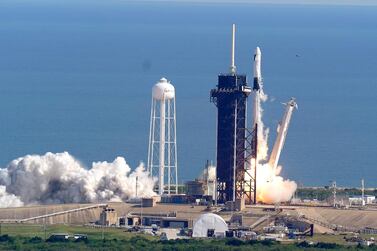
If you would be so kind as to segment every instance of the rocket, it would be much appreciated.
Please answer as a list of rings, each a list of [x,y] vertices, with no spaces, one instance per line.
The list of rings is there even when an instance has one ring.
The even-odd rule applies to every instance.
[[[260,96],[262,91],[263,85],[262,86],[261,65],[261,51],[259,47],[256,47],[254,57],[254,66],[253,70],[254,74],[253,89],[254,93],[253,102],[253,125],[254,129],[257,126],[260,121]]]
[[[262,84],[261,69],[261,51],[259,47],[256,47],[254,57],[254,75],[253,90],[256,91],[260,90]]]
[[[285,114],[284,112],[283,118],[279,124],[277,130],[278,134],[269,159],[269,165],[274,169],[276,169],[278,165],[279,160],[285,141],[290,122],[293,111],[295,108],[298,109],[297,102],[296,104],[295,98],[291,98],[288,103],[283,103],[286,107]]]

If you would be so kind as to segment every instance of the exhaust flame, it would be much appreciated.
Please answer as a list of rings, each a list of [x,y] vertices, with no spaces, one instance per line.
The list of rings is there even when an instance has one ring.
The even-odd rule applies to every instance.
[[[262,120],[263,110],[261,107],[261,102],[265,102],[268,98],[266,94],[264,94],[261,88],[259,95],[260,98],[257,100],[259,107],[259,121],[257,121],[258,125],[258,136],[257,134],[258,141],[257,158],[258,156],[257,175],[257,201],[265,203],[272,204],[289,201],[292,197],[297,188],[297,184],[293,181],[285,180],[279,175],[283,166],[279,166],[276,168],[271,167],[267,162],[268,150],[268,141],[269,129],[265,127]],[[250,171],[249,169],[250,174],[253,174],[255,169],[255,160],[251,160],[252,165]]]
[[[259,164],[257,171],[257,201],[265,203],[272,204],[289,201],[292,197],[294,193],[297,188],[297,184],[293,181],[288,180],[284,180],[283,177],[279,176],[282,167],[280,166],[274,170],[267,164]]]
[[[47,153],[44,155],[28,155],[14,160],[4,169],[0,169],[0,207],[13,207],[25,205],[43,203],[47,204],[58,203],[83,203],[94,202],[123,201],[136,196],[136,177],[138,177],[138,196],[149,197],[155,195],[153,188],[155,183],[155,179],[151,178],[144,168],[142,164],[133,171],[132,173],[124,158],[118,157],[111,163],[105,161],[93,163],[91,169],[87,169],[78,161],[67,152],[61,153]]]

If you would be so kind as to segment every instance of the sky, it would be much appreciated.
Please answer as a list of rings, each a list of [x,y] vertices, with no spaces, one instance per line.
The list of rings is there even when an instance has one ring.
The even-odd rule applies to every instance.
[[[214,4],[218,3],[225,4],[277,4],[281,5],[284,4],[303,5],[301,4],[310,5],[325,5],[364,6],[377,6],[377,0],[105,0],[106,4],[109,2],[119,3],[122,2],[133,2],[138,3],[142,2],[149,3],[168,2],[183,3],[208,4]],[[10,2],[15,3],[33,3],[37,2],[54,3],[54,4],[59,3],[63,4],[70,2],[78,2],[75,0],[1,0],[0,4]],[[79,2],[97,3],[104,3],[103,0],[83,0]]]
[[[353,0],[138,0],[139,3],[140,1],[147,2],[175,2],[198,3],[236,3],[249,4],[247,3],[254,4],[302,4],[323,5],[347,5],[362,6],[366,6],[370,5],[373,6],[377,5],[377,0],[361,0],[357,1]],[[124,0],[132,2],[134,0]]]

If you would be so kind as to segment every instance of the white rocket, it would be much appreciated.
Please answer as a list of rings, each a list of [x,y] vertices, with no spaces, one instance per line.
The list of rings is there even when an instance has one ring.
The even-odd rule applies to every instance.
[[[259,47],[256,47],[254,57],[254,81],[253,90],[257,91],[260,90],[262,84],[261,67],[261,51]]]
[[[253,106],[253,127],[256,127],[259,122],[260,124],[260,100],[261,92],[263,92],[262,88],[263,88],[261,72],[261,52],[259,47],[256,47],[254,57],[254,70],[253,68],[254,76],[253,89],[254,93]]]
[[[298,109],[297,108],[297,104],[295,100],[295,98],[291,98],[290,101],[283,105],[286,105],[286,109],[282,120],[279,124],[277,130],[278,134],[270,156],[269,163],[270,166],[274,169],[277,167],[280,156],[286,137],[289,125],[294,108]]]
[[[284,145],[289,125],[294,108],[298,108],[294,98],[290,98],[292,99],[286,104],[286,109],[282,120],[278,126],[278,134],[270,156],[269,163],[270,166],[275,169],[277,167],[281,152]],[[261,71],[261,51],[259,47],[256,47],[254,57],[254,66],[253,70],[254,74],[253,89],[254,93],[253,106],[253,128],[257,127],[258,133],[261,129],[259,126],[261,125],[260,102],[261,96],[265,94],[263,94],[263,83]]]

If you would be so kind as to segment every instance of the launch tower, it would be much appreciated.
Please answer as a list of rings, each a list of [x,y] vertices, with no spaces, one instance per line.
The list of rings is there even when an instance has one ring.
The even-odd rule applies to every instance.
[[[246,75],[240,75],[236,73],[236,68],[234,60],[235,46],[235,26],[233,23],[232,36],[231,65],[229,74],[220,74],[218,77],[218,83],[217,88],[211,90],[211,100],[217,107],[217,167],[216,171],[217,177],[217,198],[218,202],[223,203],[227,201],[234,201],[235,199],[242,198],[246,190],[245,186],[251,187],[251,184],[245,185],[245,170],[246,144],[246,117],[247,99],[252,90],[247,84]]]

